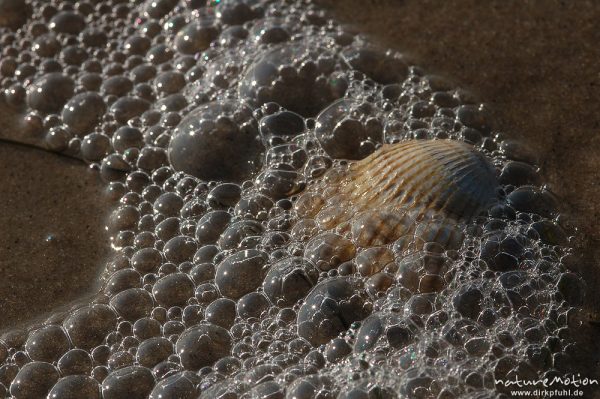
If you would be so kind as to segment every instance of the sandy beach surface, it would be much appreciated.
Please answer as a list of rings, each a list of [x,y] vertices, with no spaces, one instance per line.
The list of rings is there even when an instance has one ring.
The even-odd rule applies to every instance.
[[[83,162],[26,146],[0,142],[0,196],[2,203],[0,210],[0,285],[0,331],[21,325],[43,317],[48,313],[69,305],[71,301],[88,297],[98,291],[98,276],[102,270],[109,252],[108,238],[102,227],[111,208],[104,194],[105,190],[97,172],[89,169]]]

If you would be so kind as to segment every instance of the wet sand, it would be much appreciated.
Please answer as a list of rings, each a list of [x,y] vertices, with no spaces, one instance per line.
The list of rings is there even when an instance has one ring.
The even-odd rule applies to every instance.
[[[104,185],[97,172],[91,170],[82,162],[51,153],[20,145],[0,141],[0,196],[2,203],[0,210],[0,303],[0,331],[26,324],[76,300],[95,294],[98,289],[98,275],[102,270],[109,253],[108,237],[103,228],[110,206],[104,195]]]
[[[600,166],[600,47],[600,28],[600,3],[591,1],[567,1],[544,0],[535,1],[419,0],[351,0],[343,1],[325,0],[325,4],[340,21],[354,26],[357,32],[365,33],[376,42],[401,51],[427,72],[452,79],[459,87],[469,90],[481,101],[487,104],[495,119],[497,130],[528,145],[539,155],[542,179],[560,199],[567,218],[578,230],[575,234],[578,240],[575,253],[580,258],[573,263],[588,284],[586,308],[595,320],[600,320],[600,290],[595,289],[600,283],[600,229],[597,225],[600,215],[598,170]],[[577,366],[585,371],[586,376],[599,378],[600,323],[588,323],[579,330],[585,358]]]

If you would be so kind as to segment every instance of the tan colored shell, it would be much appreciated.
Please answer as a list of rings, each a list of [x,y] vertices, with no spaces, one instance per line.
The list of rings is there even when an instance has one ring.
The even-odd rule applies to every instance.
[[[348,175],[341,183],[340,194],[356,206],[372,208],[389,207],[395,208],[404,207],[442,212],[448,216],[457,219],[468,220],[492,202],[496,196],[496,179],[494,171],[482,154],[475,151],[468,145],[460,142],[448,140],[416,141],[412,140],[392,145],[385,145],[378,151],[367,158],[351,165]]]
[[[335,230],[340,233],[350,232],[357,246],[368,247],[389,244],[407,234],[416,234],[424,241],[434,241],[444,245],[457,246],[463,238],[457,237],[451,226],[458,223],[469,221],[496,200],[498,187],[495,171],[483,155],[465,143],[447,140],[435,140],[429,141],[411,140],[396,144],[384,146],[367,158],[351,164],[345,169],[334,169],[325,176],[322,182],[300,197],[296,204],[296,211],[301,218],[314,219],[314,223],[304,220],[301,225],[306,232],[306,225],[314,225],[321,231]]]

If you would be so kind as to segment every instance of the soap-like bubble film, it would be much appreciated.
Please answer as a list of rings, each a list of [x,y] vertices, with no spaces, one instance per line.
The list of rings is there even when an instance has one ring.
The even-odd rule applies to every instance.
[[[325,399],[498,397],[507,390],[495,380],[551,378],[569,372],[573,361],[570,331],[577,326],[586,285],[562,263],[571,252],[569,234],[560,226],[557,199],[539,181],[535,155],[495,130],[487,108],[439,76],[428,75],[401,55],[349,32],[309,0],[174,0],[120,1],[0,0],[1,83],[0,111],[9,110],[10,129],[0,129],[0,138],[26,143],[83,160],[100,174],[115,205],[106,226],[114,253],[101,276],[103,287],[92,302],[54,315],[28,329],[6,332],[0,339],[0,397],[35,398]]]

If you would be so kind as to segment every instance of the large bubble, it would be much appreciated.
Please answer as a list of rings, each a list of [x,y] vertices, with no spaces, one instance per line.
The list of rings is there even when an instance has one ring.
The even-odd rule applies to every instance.
[[[0,26],[4,27],[8,27],[15,30],[21,27],[26,21],[31,13],[30,6],[23,0],[2,0],[0,3]]]
[[[169,145],[169,159],[174,169],[185,172],[202,179],[207,180],[240,182],[249,177],[260,167],[264,147],[258,133],[257,124],[247,106],[233,101],[210,103],[193,111],[178,124]]]
[[[228,332],[224,328],[211,324],[201,324],[185,331],[178,339],[176,345],[176,351],[181,360],[181,364],[187,369],[192,370],[197,370],[205,366],[210,366],[219,359],[229,354],[231,347],[231,338]]]
[[[298,334],[316,346],[327,342],[349,328],[353,322],[363,320],[370,312],[370,305],[365,299],[361,282],[347,277],[337,277],[320,282],[308,295],[298,314]]]
[[[329,106],[319,114],[316,120],[315,134],[326,152],[334,158],[351,159],[361,159],[372,153],[383,140],[383,127],[377,116],[378,111],[372,104],[349,99],[342,99]]]
[[[41,112],[48,113],[56,112],[60,111],[64,104],[70,99],[73,94],[75,84],[71,78],[63,74],[57,72],[44,75],[33,83],[28,89],[27,100],[29,106]]]
[[[307,44],[290,44],[271,50],[249,68],[242,81],[239,88],[240,96],[258,106],[270,102],[275,102],[287,109],[306,116],[313,116],[334,100],[344,95],[347,85],[337,55],[332,51],[317,45]]]

